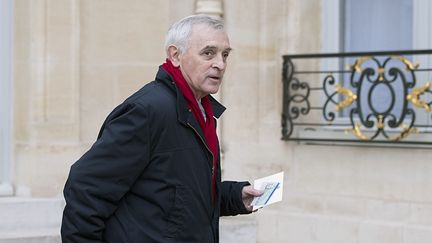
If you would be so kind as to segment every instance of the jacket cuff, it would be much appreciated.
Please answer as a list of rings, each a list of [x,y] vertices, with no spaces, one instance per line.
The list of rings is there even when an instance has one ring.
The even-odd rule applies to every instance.
[[[230,181],[223,181],[221,189],[221,205],[220,203],[221,216],[233,216],[239,214],[246,214],[251,213],[245,206],[242,199],[242,190],[244,186],[250,185],[250,183],[246,181],[242,182]]]
[[[248,186],[251,184],[247,181],[243,181],[245,182],[238,182],[237,186],[238,188],[238,194],[237,192],[239,204],[240,205],[239,209],[239,214],[249,214],[253,212],[251,211],[249,211],[245,206],[243,202],[242,195],[242,191],[243,187]]]

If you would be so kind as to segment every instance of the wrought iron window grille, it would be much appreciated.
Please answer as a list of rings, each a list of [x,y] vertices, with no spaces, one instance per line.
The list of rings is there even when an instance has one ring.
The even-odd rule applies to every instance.
[[[348,144],[374,145],[379,144],[391,146],[410,146],[427,147],[432,146],[432,50],[408,50],[400,51],[367,52],[283,55],[283,85],[282,140],[291,141]]]

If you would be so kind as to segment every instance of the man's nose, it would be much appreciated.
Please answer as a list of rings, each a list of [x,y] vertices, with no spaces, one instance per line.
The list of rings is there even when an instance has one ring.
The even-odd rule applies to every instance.
[[[214,60],[212,67],[216,68],[222,71],[226,68],[226,61],[222,55],[217,55]]]

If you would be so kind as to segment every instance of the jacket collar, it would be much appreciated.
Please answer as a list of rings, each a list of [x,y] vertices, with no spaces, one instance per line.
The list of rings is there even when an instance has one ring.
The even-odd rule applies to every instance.
[[[159,81],[169,88],[170,90],[176,94],[177,100],[177,109],[178,117],[179,121],[186,125],[190,121],[196,119],[190,119],[192,114],[189,110],[188,104],[185,99],[180,90],[176,86],[174,81],[170,75],[161,67],[159,67],[159,70],[156,76],[156,80]],[[219,118],[225,110],[226,108],[210,95],[209,94],[209,99],[213,109],[214,117]]]

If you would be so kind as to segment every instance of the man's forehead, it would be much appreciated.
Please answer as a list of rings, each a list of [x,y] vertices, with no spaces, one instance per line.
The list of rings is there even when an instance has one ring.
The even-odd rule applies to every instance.
[[[207,33],[216,33],[224,35],[227,37],[228,37],[227,33],[226,33],[225,29],[217,28],[204,24],[196,24],[198,25],[194,25],[192,29],[192,35],[197,35],[204,36],[209,34]]]
[[[230,49],[229,39],[227,33],[222,29],[216,29],[210,26],[202,24],[198,24],[200,25],[195,25],[192,31],[191,40],[192,43],[199,46],[200,49],[209,48],[215,48]]]

